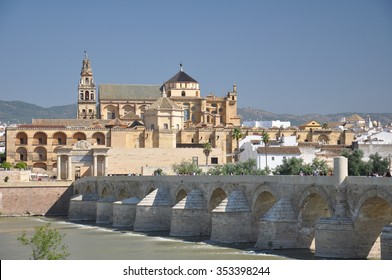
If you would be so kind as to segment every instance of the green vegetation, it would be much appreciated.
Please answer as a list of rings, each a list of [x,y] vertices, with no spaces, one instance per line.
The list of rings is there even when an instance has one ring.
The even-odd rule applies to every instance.
[[[248,159],[250,160],[233,163],[228,163],[224,165],[220,166],[218,166],[209,170],[208,173],[212,175],[267,175],[269,170],[263,170],[257,169],[257,167],[256,160],[252,159]]]
[[[55,229],[50,229],[50,222],[43,226],[39,226],[35,227],[35,232],[34,236],[28,239],[24,231],[21,236],[16,239],[23,245],[31,246],[32,250],[32,258],[35,260],[62,260],[69,256],[66,245],[62,244],[63,238],[66,235],[62,235]]]
[[[25,162],[19,162],[17,163],[16,163],[14,167],[18,169],[27,169],[27,163]]]
[[[8,162],[4,161],[6,162],[2,162],[0,166],[1,168],[8,169],[12,168],[12,164]]]
[[[389,167],[389,162],[387,158],[382,158],[378,153],[369,155],[369,162],[364,162],[362,159],[364,155],[363,151],[358,149],[353,151],[345,151],[341,154],[348,159],[348,176],[368,176],[377,174],[382,176],[388,171]]]
[[[268,163],[267,159],[268,157],[267,155],[267,151],[270,139],[268,132],[264,131],[262,133],[262,140],[264,144],[265,156],[266,165],[265,165],[267,170],[268,168]]]
[[[208,142],[204,144],[203,147],[203,153],[205,154],[206,158],[206,166],[208,166],[208,158],[212,150],[211,144]]]
[[[6,156],[5,153],[0,153],[0,163],[1,163],[6,160]]]
[[[183,161],[179,164],[174,164],[172,167],[173,171],[178,174],[181,175],[198,175],[202,174],[202,170],[194,163],[190,161]]]
[[[236,141],[237,147],[235,151],[235,162],[238,162],[239,160],[239,155],[240,149],[239,144],[239,140],[243,138],[243,134],[240,128],[238,127],[236,127],[233,129],[232,136]]]
[[[316,158],[313,160],[311,164],[305,164],[302,158],[298,158],[293,157],[289,159],[283,159],[283,163],[277,167],[273,173],[276,175],[301,175],[299,174],[307,175],[311,175],[315,174],[320,175],[327,175],[329,172],[327,164],[324,160],[320,160]]]
[[[160,168],[157,169],[153,171],[154,176],[159,176],[164,175],[163,170]]]

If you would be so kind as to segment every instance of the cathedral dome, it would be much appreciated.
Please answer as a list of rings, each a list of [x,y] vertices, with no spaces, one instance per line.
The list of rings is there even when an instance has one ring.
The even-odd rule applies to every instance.
[[[184,72],[182,68],[182,63],[180,66],[180,71],[177,73],[171,78],[167,81],[166,80],[165,84],[170,83],[187,82],[194,83],[198,83],[197,81]]]

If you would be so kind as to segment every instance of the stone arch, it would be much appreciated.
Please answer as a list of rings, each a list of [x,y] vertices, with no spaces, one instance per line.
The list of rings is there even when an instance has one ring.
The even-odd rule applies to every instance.
[[[77,132],[73,134],[72,139],[73,137],[72,144],[74,144],[79,141],[84,140],[86,140],[86,134],[82,132]]]
[[[93,191],[92,192],[92,187],[89,185],[87,185],[86,189],[86,193],[92,193]]]
[[[176,204],[186,197],[187,196],[187,192],[182,188],[177,192],[175,199],[175,204]]]
[[[118,195],[118,199],[121,200],[125,200],[123,199],[129,198],[129,194],[125,189],[121,189]]]
[[[34,134],[33,139],[34,139],[33,141],[33,145],[47,145],[47,134],[43,132],[38,132]]]
[[[391,206],[392,208],[392,195],[390,194],[382,188],[375,186],[372,188],[368,189],[364,192],[354,201],[353,205],[352,218],[354,222],[358,217],[359,213],[365,202],[371,198],[375,198],[377,197],[382,199],[388,202]]]
[[[23,147],[19,147],[18,149],[17,147],[16,154],[16,158],[14,158],[18,161],[27,161],[27,149]]]
[[[109,106],[105,106],[103,112],[102,112],[104,116],[107,119],[115,119],[117,118],[119,114],[118,115],[118,110],[115,106],[111,105],[107,105]]]
[[[150,185],[146,190],[145,196],[149,195],[151,193],[155,190],[156,190],[156,187],[154,185]]]
[[[101,132],[97,132],[92,135],[93,143],[94,144],[101,145],[105,145],[105,134]]]
[[[303,190],[299,197],[298,202],[294,202],[293,205],[297,205],[299,208],[293,210],[296,212],[296,215],[299,215],[304,204],[309,195],[314,194],[316,194],[323,198],[324,201],[326,202],[329,209],[331,213],[331,216],[333,216],[335,212],[335,209],[333,201],[329,198],[331,197],[326,191],[319,187],[314,186],[316,185],[311,185]]]
[[[328,144],[330,140],[328,136],[324,134],[321,134],[318,138],[318,142],[321,143]]]
[[[28,143],[28,137],[26,133],[24,132],[20,132],[16,134],[15,145],[27,145]]]
[[[45,163],[41,162],[38,162],[33,164],[33,168],[41,168],[45,170],[47,170],[47,165]]]
[[[252,234],[255,239],[257,239],[259,230],[259,221],[261,217],[271,209],[276,202],[278,197],[271,192],[267,190],[262,190],[256,197],[256,194],[253,198],[252,209],[251,207],[252,213],[251,221],[252,225]]]
[[[104,198],[109,196],[110,194],[108,189],[105,185],[105,187],[103,187],[101,194],[101,198]]]
[[[311,191],[309,192],[304,192],[304,196],[301,197],[300,204],[299,212],[297,220],[298,220],[299,233],[298,242],[299,246],[303,248],[308,248],[313,247],[312,243],[314,242],[316,221],[320,218],[325,217],[331,217],[333,213],[324,193],[320,191]]]
[[[215,189],[214,190],[211,195],[208,204],[208,209],[210,213],[213,209],[215,209],[226,197],[227,199],[227,195],[226,193],[222,188],[219,187]]]
[[[46,161],[47,159],[47,152],[45,148],[43,147],[37,147],[34,149],[33,156],[33,161]]]
[[[384,226],[392,223],[392,203],[386,199],[381,196],[376,195],[370,197],[365,195],[364,197],[368,197],[360,205],[360,207],[356,214],[354,222],[355,228],[355,244],[358,251],[357,254],[358,256],[366,258],[374,245],[377,239],[380,235]],[[367,192],[371,194],[371,191]]]
[[[66,145],[67,139],[67,135],[63,132],[57,132],[53,134],[52,139],[53,139],[52,141],[52,145],[56,145],[54,146],[61,145]]]
[[[135,113],[135,107],[132,105],[126,105],[121,109],[123,109],[124,115],[124,116],[131,112]]]

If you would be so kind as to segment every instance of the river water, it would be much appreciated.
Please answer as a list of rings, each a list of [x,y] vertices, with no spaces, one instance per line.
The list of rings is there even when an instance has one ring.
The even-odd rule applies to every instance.
[[[201,239],[190,239],[186,240],[169,237],[168,233],[148,234],[98,226],[91,224],[85,224],[71,223],[64,219],[43,217],[0,217],[0,260],[28,260],[31,256],[31,247],[20,245],[17,239],[24,230],[29,237],[33,235],[35,226],[43,225],[48,222],[61,233],[65,235],[63,242],[67,245],[70,255],[67,259],[80,260],[170,260],[229,260],[242,260],[246,259],[259,260],[269,260],[293,258],[298,259],[313,259],[313,253],[307,250],[291,250],[258,252],[253,250],[253,244],[235,244],[231,247],[220,246]]]

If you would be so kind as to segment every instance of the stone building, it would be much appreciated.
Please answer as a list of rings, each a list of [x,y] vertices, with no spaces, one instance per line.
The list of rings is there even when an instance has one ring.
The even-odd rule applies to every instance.
[[[79,81],[77,95],[78,110],[75,119],[34,119],[31,125],[20,125],[6,129],[6,151],[7,161],[13,164],[23,161],[31,168],[41,168],[51,172],[59,179],[71,180],[78,177],[136,173],[151,175],[153,169],[162,168],[169,171],[172,165],[183,161],[204,162],[203,144],[210,142],[212,147],[208,165],[224,164],[232,161],[237,144],[232,135],[233,128],[240,126],[241,119],[237,114],[237,100],[238,96],[236,84],[224,97],[218,97],[212,94],[202,97],[200,84],[186,73],[181,64],[179,71],[162,85],[154,84],[143,85],[137,84],[120,85],[112,84],[99,84],[97,92],[90,60],[85,52]],[[278,139],[283,136],[296,136],[298,142],[321,142],[325,144],[346,145],[352,143],[351,132],[320,129],[310,129],[306,127],[302,130],[291,128],[283,129],[273,128],[268,130],[271,139]],[[261,129],[243,129],[244,136],[263,133]]]
[[[199,83],[183,71],[181,64],[180,71],[162,85],[127,85],[99,84],[97,92],[90,60],[85,52],[78,86],[77,99],[78,108],[75,119],[33,119],[32,125],[20,125],[7,129],[7,161],[13,164],[20,161],[26,162],[30,168],[41,168],[52,172],[57,178],[71,180],[78,177],[114,174],[142,173],[150,175],[154,168],[170,167],[184,160],[191,160],[195,162],[204,162],[203,143],[211,142],[210,164],[221,164],[231,161],[235,143],[231,136],[232,128],[240,125],[240,118],[237,114],[237,91],[236,86],[222,98],[211,95],[202,98]]]

